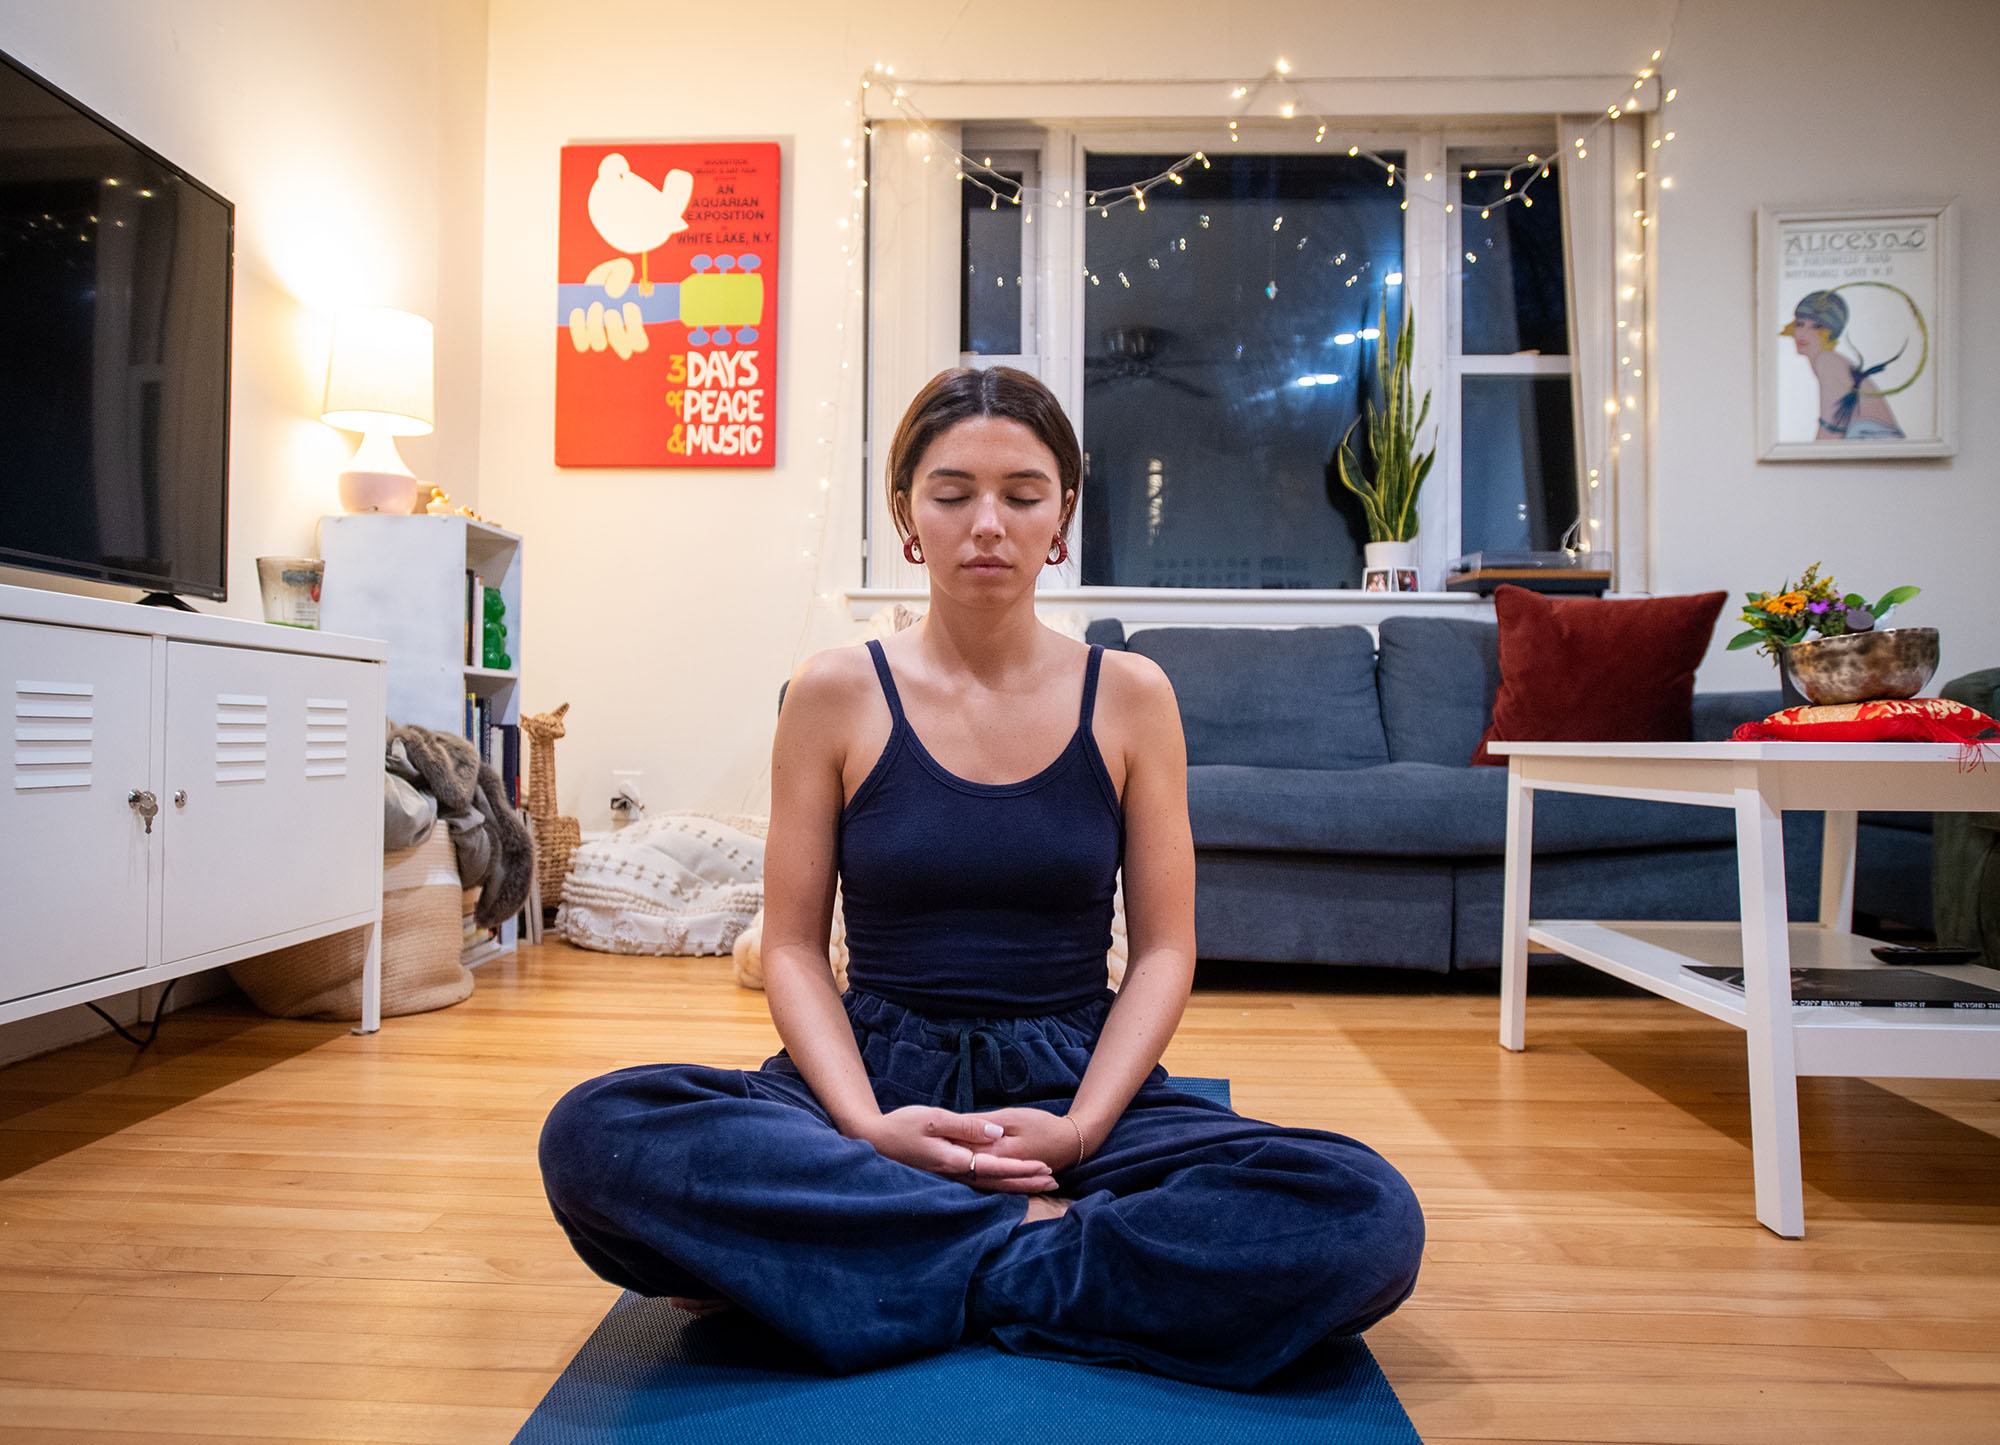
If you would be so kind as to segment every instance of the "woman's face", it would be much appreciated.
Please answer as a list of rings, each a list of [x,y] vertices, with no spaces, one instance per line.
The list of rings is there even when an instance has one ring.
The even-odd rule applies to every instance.
[[[1818,355],[1823,349],[1822,338],[1825,333],[1823,328],[1803,318],[1795,317],[1793,322],[1792,339],[1798,354],[1810,357]]]
[[[1063,524],[1058,463],[1052,453],[1024,423],[997,417],[973,417],[955,424],[932,442],[917,464],[911,495],[911,523],[934,581],[964,582],[976,587],[1032,586]]]

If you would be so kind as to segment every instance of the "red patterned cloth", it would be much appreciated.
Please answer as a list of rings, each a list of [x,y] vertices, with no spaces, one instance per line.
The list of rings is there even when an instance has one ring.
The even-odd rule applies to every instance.
[[[1739,725],[1732,736],[1739,741],[1809,741],[1822,742],[1889,741],[1962,743],[1974,747],[2000,741],[2000,723],[1973,707],[1936,697],[1923,697],[1904,700],[1885,700],[1833,705],[1803,706],[1783,710],[1762,720]]]

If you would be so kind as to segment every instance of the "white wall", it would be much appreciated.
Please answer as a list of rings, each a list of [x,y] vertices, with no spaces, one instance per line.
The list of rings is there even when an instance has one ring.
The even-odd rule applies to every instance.
[[[261,617],[255,556],[312,552],[315,519],[338,509],[334,478],[357,439],[318,421],[333,315],[344,304],[392,305],[431,317],[437,325],[437,431],[402,444],[412,470],[458,494],[473,494],[477,479],[480,247],[486,22],[485,0],[62,0],[0,0],[0,48],[221,192],[236,205],[228,601],[201,609]],[[0,580],[40,586],[70,586],[41,574],[3,571]],[[69,589],[129,598],[133,591],[78,583]]]
[[[1886,12],[1861,0],[1828,0],[1811,7],[1701,0],[1683,11],[1671,73],[1682,88],[1662,219],[1657,365],[1662,416],[1656,522],[1660,590],[1772,587],[1819,559],[1846,585],[1872,596],[1906,582],[1926,589],[1897,619],[1942,629],[1942,679],[2000,663],[2000,613],[1992,598],[2000,524],[2000,412],[1990,402],[1990,379],[2000,372],[2000,281],[1990,263],[2000,231],[2000,150],[1995,150],[1991,85],[2000,60],[2000,7],[1982,0],[1914,0]],[[1959,374],[1960,452],[1954,459],[1860,464],[1755,463],[1752,229],[1757,206],[1836,202],[1909,203],[1957,196],[1960,202],[1960,287],[1952,353]],[[1761,653],[1718,654],[1701,674],[1702,685],[1761,686],[1772,674]]]
[[[1679,89],[1660,219],[1656,585],[1662,591],[1767,587],[1819,558],[1859,591],[1916,581],[1928,591],[1903,617],[1944,627],[1945,675],[2000,661],[2000,623],[1983,595],[2000,520],[2000,414],[1983,405],[1978,383],[2000,365],[2000,285],[1980,263],[2000,223],[2000,168],[1984,100],[2000,60],[2000,8],[1975,0],[1909,0],[1889,22],[1866,0],[1825,0],[1808,14],[1776,0],[1687,0],[1668,46],[1669,3],[1606,6],[1598,0],[1411,6],[1242,0],[1228,8],[1178,3],[879,4],[864,11],[798,3],[759,12],[753,29],[729,7],[683,7],[664,29],[656,7],[633,0],[492,0],[487,137],[483,509],[529,538],[523,647],[528,711],[573,703],[558,763],[562,808],[599,827],[613,767],[645,768],[655,806],[764,807],[774,688],[805,652],[848,637],[853,627],[815,595],[859,581],[859,468],[844,405],[829,546],[816,572],[800,559],[801,523],[822,475],[819,400],[836,396],[844,274],[833,227],[845,208],[847,101],[863,68],[885,59],[904,77],[1024,80],[1254,78],[1282,53],[1301,74],[1441,77],[1625,72],[1666,44],[1665,77]],[[788,136],[780,464],[774,472],[560,471],[553,466],[549,290],[555,275],[556,154],[570,140]],[[1751,216],[1759,203],[1914,200],[1961,196],[1961,455],[1936,463],[1770,466],[1753,461]],[[653,76],[618,70],[606,37],[656,35],[679,59]],[[1756,654],[1723,655],[1718,641],[1703,685],[1768,686],[1771,670]]]
[[[318,421],[332,317],[346,303],[394,305],[434,318],[438,337],[436,435],[403,443],[411,468],[470,498],[478,475],[480,227],[485,103],[485,0],[0,0],[0,48],[223,193],[236,207],[228,600],[200,610],[261,617],[254,557],[313,552],[315,519],[338,509],[334,478],[356,439]],[[0,1028],[0,1062],[102,1030],[81,1007]],[[134,592],[0,568],[0,581],[130,598]],[[182,1004],[216,990],[204,976],[176,990]],[[122,1019],[134,1016],[133,998],[105,1001]]]

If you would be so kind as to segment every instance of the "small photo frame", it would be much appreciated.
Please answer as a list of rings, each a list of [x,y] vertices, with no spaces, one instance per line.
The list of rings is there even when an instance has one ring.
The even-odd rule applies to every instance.
[[[1756,227],[1757,284],[1755,345],[1759,459],[1765,461],[1869,460],[1954,455],[1956,448],[1955,295],[1956,202],[1899,206],[1760,207]]]
[[[1418,588],[1418,574],[1415,568],[1368,568],[1364,570],[1363,591],[1373,593],[1416,592]]]

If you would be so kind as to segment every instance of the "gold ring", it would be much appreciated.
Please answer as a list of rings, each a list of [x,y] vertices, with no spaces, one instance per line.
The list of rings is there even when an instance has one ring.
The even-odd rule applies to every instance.
[[[976,1176],[977,1170],[977,1153],[972,1154],[968,1169],[968,1176]]]

